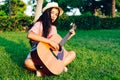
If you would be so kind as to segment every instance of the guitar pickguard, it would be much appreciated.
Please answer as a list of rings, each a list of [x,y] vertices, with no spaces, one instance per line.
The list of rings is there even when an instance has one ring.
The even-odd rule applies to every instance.
[[[59,52],[58,50],[58,56],[57,54],[58,59],[63,60],[64,54],[64,50],[63,50]]]

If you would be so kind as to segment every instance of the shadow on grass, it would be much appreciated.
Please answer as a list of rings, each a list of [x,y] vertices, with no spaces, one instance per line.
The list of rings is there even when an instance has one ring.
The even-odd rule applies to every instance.
[[[29,49],[23,40],[23,39],[20,40],[16,42],[8,40],[4,38],[1,38],[0,36],[0,47],[4,47],[6,54],[8,54],[9,55],[11,60],[20,67],[22,68],[26,68],[24,66],[24,61],[29,51]],[[18,42],[20,43],[17,43]],[[7,58],[6,57],[6,59],[7,59]]]

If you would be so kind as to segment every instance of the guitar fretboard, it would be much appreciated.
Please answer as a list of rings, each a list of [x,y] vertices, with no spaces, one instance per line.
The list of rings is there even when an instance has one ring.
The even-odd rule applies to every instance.
[[[67,34],[60,42],[59,45],[62,47],[67,41],[71,34],[70,32],[68,33]]]
[[[70,37],[72,33],[69,31],[64,38],[60,41],[59,45],[62,47],[67,41],[69,37]],[[74,24],[72,24],[72,29],[75,30],[76,29],[76,25]]]

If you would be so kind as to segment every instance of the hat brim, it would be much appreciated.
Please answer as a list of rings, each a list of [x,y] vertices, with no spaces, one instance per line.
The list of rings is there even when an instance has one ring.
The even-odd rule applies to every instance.
[[[59,16],[63,14],[64,11],[63,11],[61,7],[58,7],[54,6],[56,7],[53,6],[51,7],[47,7],[43,8],[42,12],[43,12],[50,8],[55,8],[59,9],[60,13]]]

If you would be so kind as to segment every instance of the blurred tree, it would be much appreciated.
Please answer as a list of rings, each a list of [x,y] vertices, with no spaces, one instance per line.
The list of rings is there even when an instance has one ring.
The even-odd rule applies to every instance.
[[[115,11],[116,9],[115,4],[115,0],[112,0],[112,17],[115,17]]]
[[[31,5],[32,7],[32,11],[35,12],[36,11],[36,7],[38,3],[39,0],[28,0],[28,5]],[[42,7],[46,5],[48,3],[46,2],[48,1],[44,0],[42,6]],[[40,3],[42,3],[42,0],[40,0]]]
[[[4,5],[0,5],[0,10],[5,12],[6,14],[12,16],[10,15],[14,16],[21,15],[25,15],[24,12],[26,8],[26,5],[23,1],[19,0],[5,0]]]
[[[69,11],[74,8],[79,8],[80,9],[83,3],[83,1],[81,0],[50,0],[53,1],[58,2],[59,6],[63,7],[62,8],[65,12]]]
[[[43,1],[45,0],[37,0],[37,6],[36,7],[34,20],[33,22],[37,22],[36,21],[42,13],[42,9]]]
[[[116,6],[117,11],[120,11],[120,0],[115,0],[116,4],[115,2]]]
[[[96,13],[99,9],[100,10],[102,15],[105,14],[103,15],[109,16],[113,16],[111,17],[115,16],[115,12],[117,8],[117,11],[120,11],[120,0],[70,0],[72,1],[68,0],[50,0],[53,1],[58,2],[61,7],[63,8],[65,12],[68,11],[70,11],[70,9],[77,8],[79,9],[82,14],[86,13],[90,13],[89,12],[93,15],[96,15]]]

